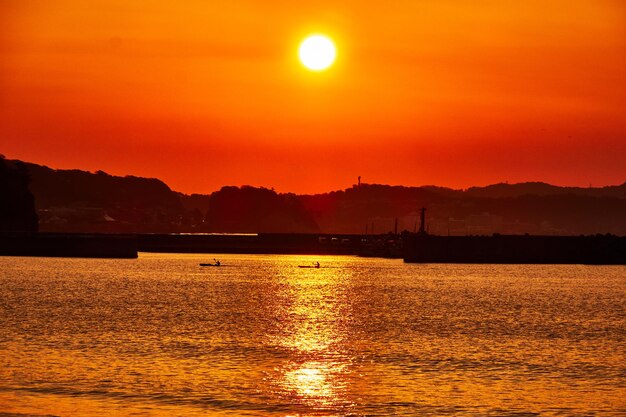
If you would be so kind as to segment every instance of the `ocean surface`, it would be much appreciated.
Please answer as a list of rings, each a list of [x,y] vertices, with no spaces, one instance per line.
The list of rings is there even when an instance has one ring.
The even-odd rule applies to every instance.
[[[31,258],[0,257],[0,416],[439,416],[626,416],[626,266],[405,264],[400,260],[371,259],[343,256],[218,255],[224,266],[203,268],[197,264],[213,260],[213,255],[145,254],[134,260]],[[321,269],[297,267],[319,261]]]

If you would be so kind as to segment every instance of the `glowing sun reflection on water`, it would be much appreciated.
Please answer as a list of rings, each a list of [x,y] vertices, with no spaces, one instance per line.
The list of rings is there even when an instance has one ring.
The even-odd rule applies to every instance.
[[[337,371],[337,369],[331,370],[328,363],[311,361],[303,364],[298,368],[285,373],[284,381],[286,386],[293,387],[297,397],[311,403],[315,403],[319,405],[332,405],[337,396],[337,392],[332,373]]]
[[[349,296],[350,276],[345,269],[323,268],[317,269],[303,269],[294,268],[283,275],[280,298],[283,302],[277,313],[277,319],[280,323],[280,331],[272,342],[289,352],[289,361],[276,368],[276,375],[273,376],[277,391],[288,403],[296,405],[297,415],[301,416],[313,413],[317,415],[326,411],[341,409],[346,410],[352,406],[346,395],[349,366],[352,360],[348,351],[350,310]]]

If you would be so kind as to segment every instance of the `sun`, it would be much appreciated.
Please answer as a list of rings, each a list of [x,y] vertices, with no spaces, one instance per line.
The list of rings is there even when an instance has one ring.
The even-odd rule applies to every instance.
[[[299,48],[299,57],[302,64],[308,69],[312,71],[322,71],[327,69],[334,63],[336,56],[336,49],[332,40],[328,36],[316,34],[309,36],[302,41]]]

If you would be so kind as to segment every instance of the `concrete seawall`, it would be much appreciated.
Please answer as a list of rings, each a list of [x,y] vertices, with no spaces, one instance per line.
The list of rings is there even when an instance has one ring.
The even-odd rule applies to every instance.
[[[99,234],[24,233],[1,233],[0,238],[0,255],[11,256],[99,257],[104,258],[136,258],[138,251],[147,252],[178,253],[220,253],[265,254],[324,254],[355,255],[359,253],[360,235],[279,234],[139,234],[135,235]]]
[[[258,254],[320,254],[355,255],[378,257],[404,258],[404,262],[425,263],[494,263],[549,264],[626,264],[626,238],[609,235],[581,236],[538,236],[516,235],[472,236],[440,236],[404,234],[400,237],[391,235],[381,235],[365,237],[361,235],[279,234],[154,234],[129,235],[30,233],[1,233],[0,238],[0,255],[15,256],[96,257],[103,258],[137,258],[138,251],[172,253],[235,253]]]
[[[56,257],[79,257],[102,258],[138,258],[136,236],[128,235],[82,234],[33,233],[1,233],[0,238],[0,255],[9,256],[33,256]]]
[[[519,235],[469,236],[422,236],[416,235],[408,238],[405,243],[404,250],[404,262],[425,263],[504,263],[537,264],[626,264],[626,237],[607,235],[577,236],[541,236]]]
[[[360,241],[360,236],[354,235],[331,235],[286,233],[282,234],[261,233],[260,234],[143,234],[137,236],[139,251],[154,252],[211,253],[281,254],[338,254],[349,255],[358,253]]]

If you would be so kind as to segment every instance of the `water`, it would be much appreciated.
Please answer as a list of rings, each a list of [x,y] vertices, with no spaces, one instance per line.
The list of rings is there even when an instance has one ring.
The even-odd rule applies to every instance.
[[[115,416],[446,416],[626,416],[626,267],[586,266],[442,265],[404,264],[400,261],[346,257],[219,255],[223,268],[199,268],[198,263],[213,260],[209,255],[141,254],[138,260],[26,258],[0,258],[0,415]],[[296,266],[320,260],[321,269],[303,269]]]

